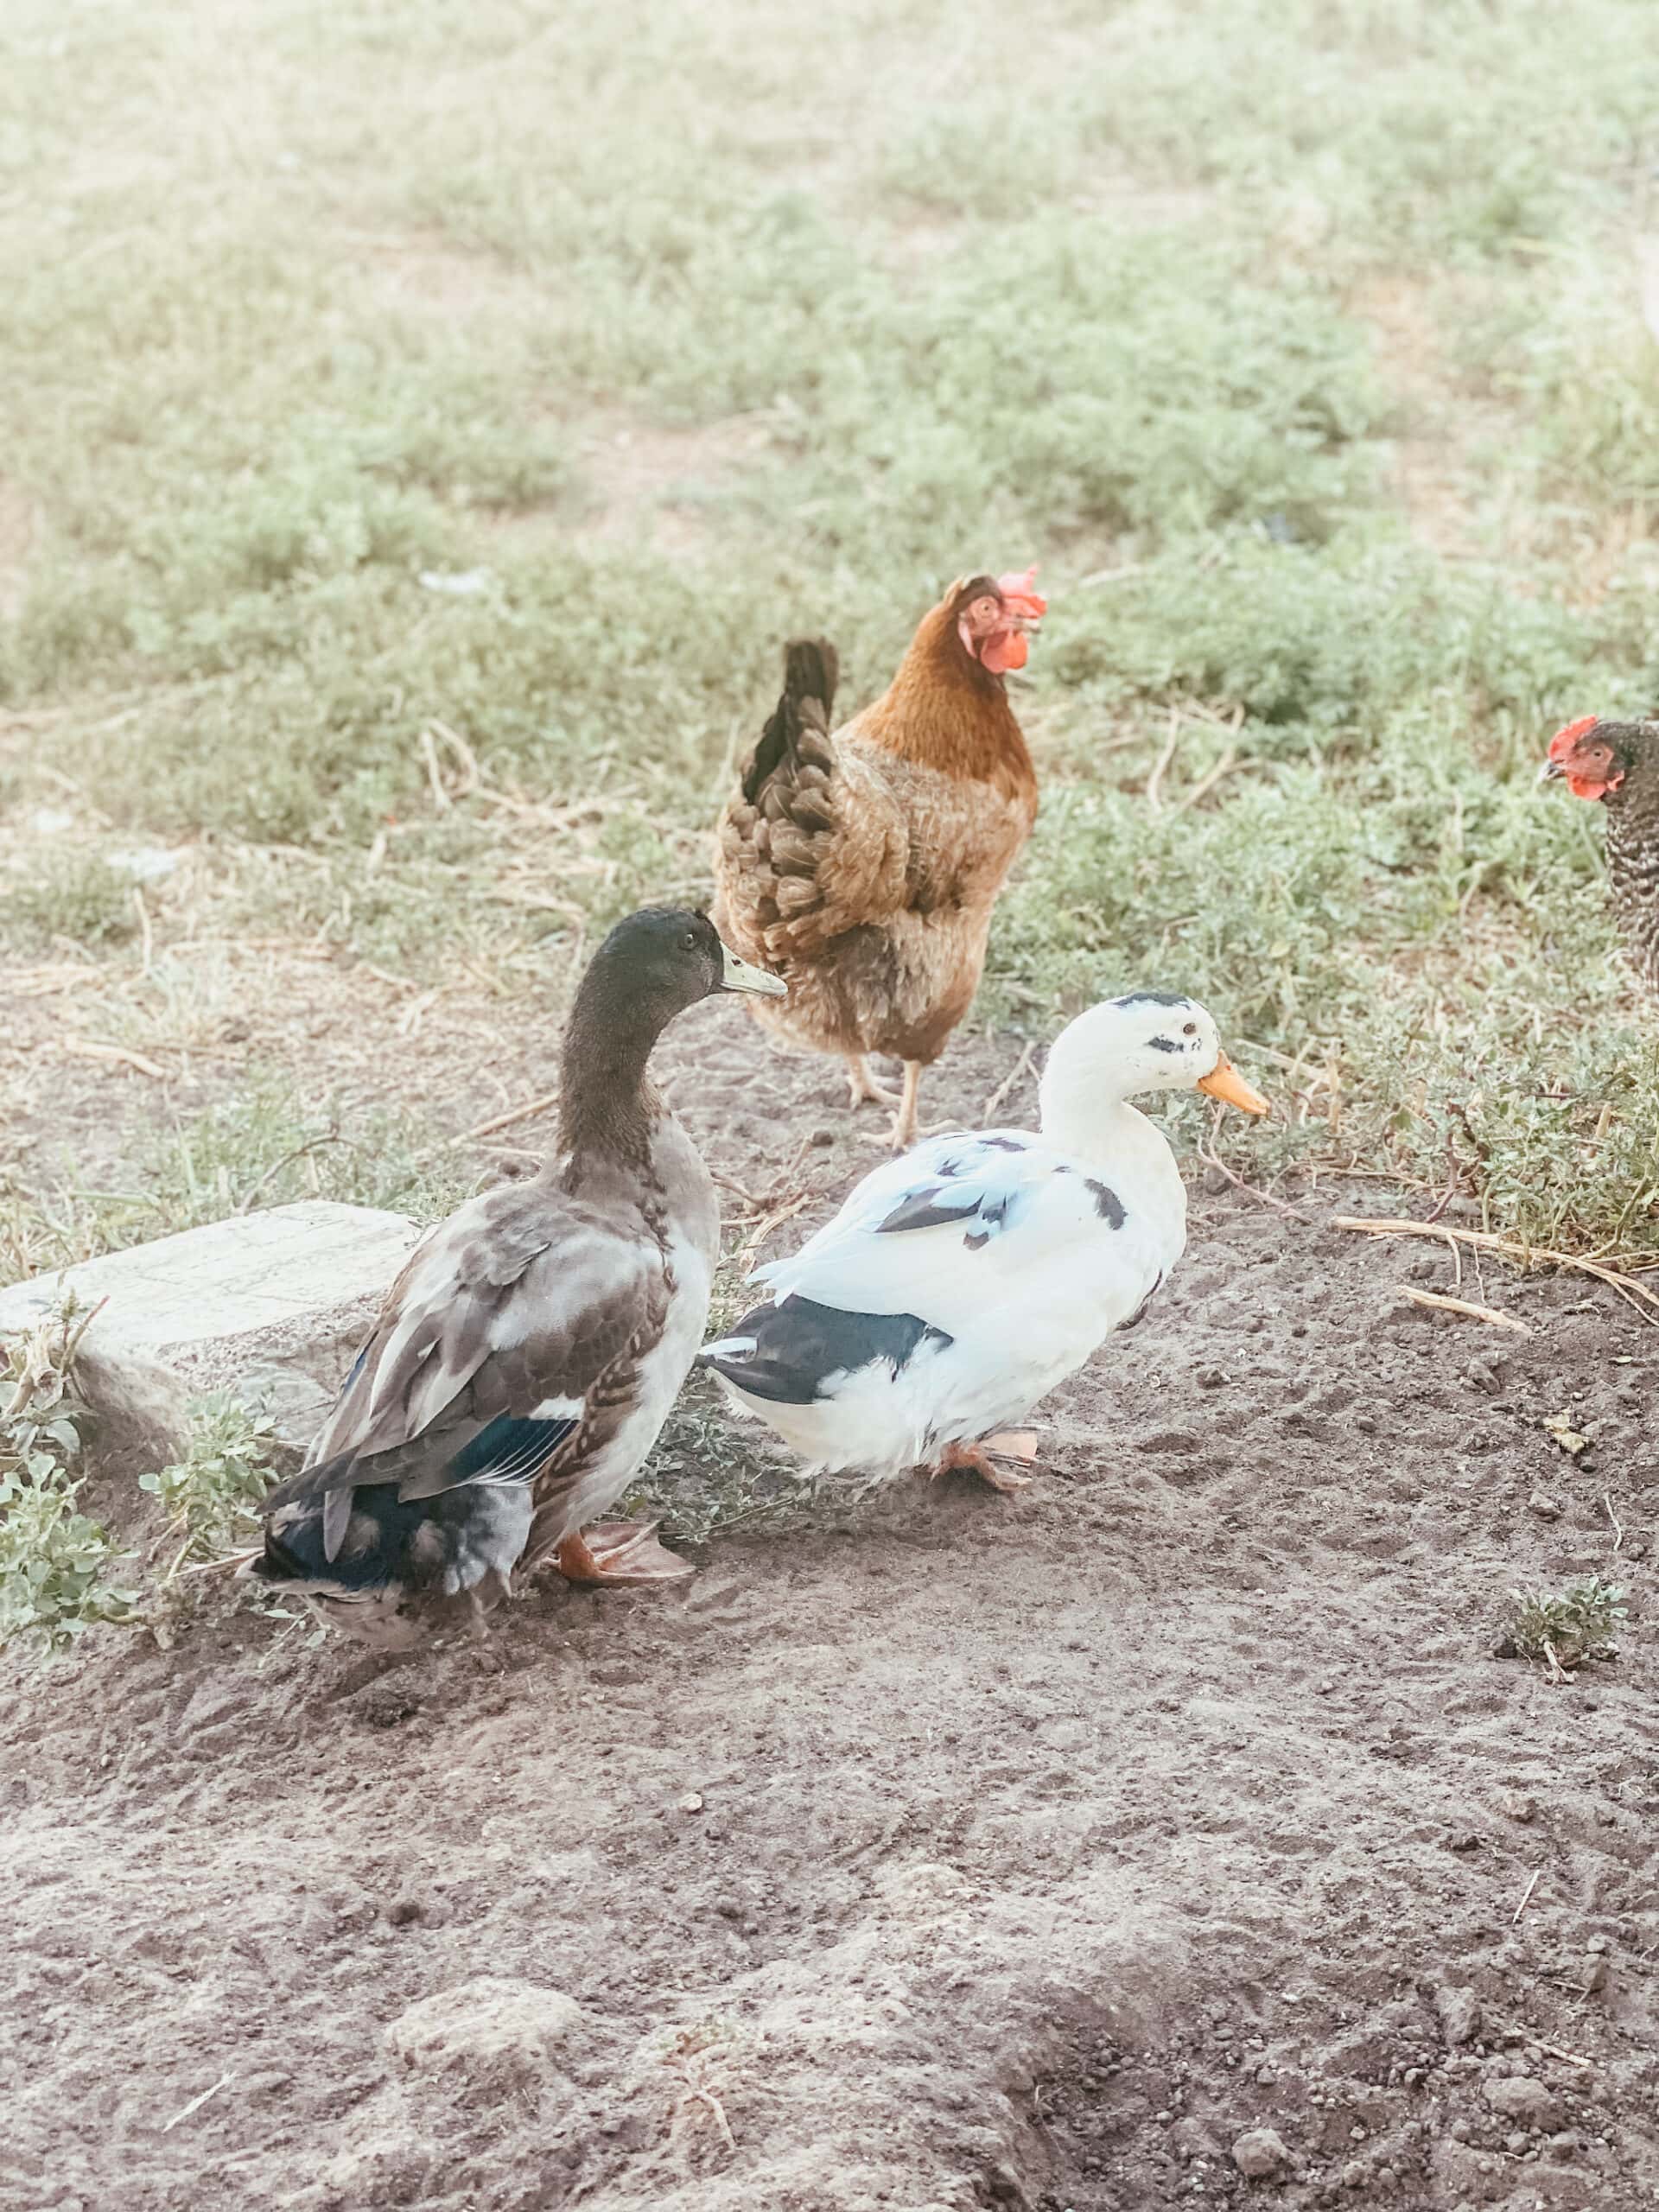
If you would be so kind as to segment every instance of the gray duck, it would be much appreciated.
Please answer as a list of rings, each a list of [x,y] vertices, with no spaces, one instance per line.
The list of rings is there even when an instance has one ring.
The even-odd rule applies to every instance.
[[[653,1445],[702,1340],[719,1242],[718,1204],[708,1168],[649,1079],[646,1063],[663,1029],[682,1010],[720,991],[782,996],[782,982],[732,954],[703,915],[658,907],[633,913],[611,930],[582,976],[563,1038],[558,1152],[533,1179],[482,1192],[429,1232],[404,1268],[299,1472],[268,1494],[264,1548],[240,1572],[306,1598],[324,1618],[383,1649],[407,1648],[456,1618],[482,1631],[486,1611],[551,1558],[571,1580],[639,1583],[690,1572],[644,1528],[604,1521]]]

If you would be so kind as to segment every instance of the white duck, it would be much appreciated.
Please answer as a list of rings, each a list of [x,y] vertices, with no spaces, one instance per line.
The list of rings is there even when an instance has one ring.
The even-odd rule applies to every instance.
[[[1256,1115],[1268,1107],[1222,1052],[1213,1017],[1185,996],[1140,990],[1095,1007],[1069,1024],[1052,1046],[1039,1089],[1040,1135],[1018,1130],[938,1135],[864,1178],[833,1218],[795,1254],[755,1270],[772,1295],[702,1354],[740,1407],[765,1421],[814,1468],[889,1477],[911,1467],[972,1469],[1002,1490],[1024,1483],[998,1465],[996,1452],[1030,1459],[1036,1439],[1000,1435],[1091,1356],[1110,1332],[1135,1322],[1185,1249],[1186,1194],[1173,1150],[1160,1129],[1127,1102],[1141,1092],[1197,1088]]]

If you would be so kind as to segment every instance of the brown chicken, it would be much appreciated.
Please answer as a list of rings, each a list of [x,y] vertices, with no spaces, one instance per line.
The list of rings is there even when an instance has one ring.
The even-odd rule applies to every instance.
[[[1004,672],[1026,664],[1027,636],[1046,612],[1031,572],[995,580],[983,574],[957,582],[922,621],[887,691],[832,734],[836,654],[824,640],[796,640],[786,648],[785,689],[719,823],[715,866],[718,926],[746,958],[763,963],[786,981],[789,996],[766,1013],[781,1035],[847,1059],[853,1105],[870,1099],[897,1104],[891,1140],[899,1150],[916,1139],[920,1071],[938,1058],[978,988],[995,900],[1033,823],[1038,803],[1035,772],[1006,691]],[[899,1097],[876,1083],[867,1056],[890,1053],[905,1063]]]

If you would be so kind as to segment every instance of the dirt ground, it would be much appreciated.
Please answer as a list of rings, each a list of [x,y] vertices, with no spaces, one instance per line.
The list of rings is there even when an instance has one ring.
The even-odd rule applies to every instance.
[[[1655,1649],[1643,1605],[1659,1481],[1659,1337],[1608,1288],[1493,1269],[1463,1289],[1525,1322],[1526,1336],[1414,1309],[1397,1286],[1452,1287],[1446,1247],[1372,1242],[1324,1225],[1330,1212],[1402,1211],[1386,1185],[1287,1190],[1306,1223],[1196,1185],[1188,1257],[1146,1320],[1042,1409],[1044,1476],[1020,1498],[907,1482],[789,1532],[716,1541],[691,1583],[664,1595],[539,1589],[511,1611],[493,1678],[462,1647],[390,1669],[214,1601],[170,1649],[112,1630],[44,1671],[13,1657],[0,1734],[6,1837],[0,2200],[9,2212],[357,2212],[365,2207],[893,2212],[1139,2212],[1192,2202],[1630,2209],[1659,2201]],[[833,1070],[768,1054],[747,1025],[709,1007],[681,1024],[667,1055],[683,1108],[716,1168],[758,1189],[820,1124],[816,1201],[779,1234],[797,1236],[874,1155],[849,1136]],[[1511,1585],[1561,1585],[1594,1570],[1630,1584],[1637,1613],[1617,1659],[1562,1686],[1493,1649]],[[974,1120],[1014,1054],[983,1040],[957,1046],[925,1107]],[[1286,2146],[1277,2175],[1247,2180],[1231,2146],[1265,2128]],[[1562,1410],[1594,1441],[1573,1459],[1542,1427]],[[1028,1078],[999,1118],[1029,1118]]]

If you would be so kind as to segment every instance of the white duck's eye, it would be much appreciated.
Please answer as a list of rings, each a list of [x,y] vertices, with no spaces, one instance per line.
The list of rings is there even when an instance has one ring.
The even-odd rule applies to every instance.
[[[1198,1033],[1198,1024],[1190,1021],[1184,1026],[1183,1034],[1188,1037],[1195,1037]]]

